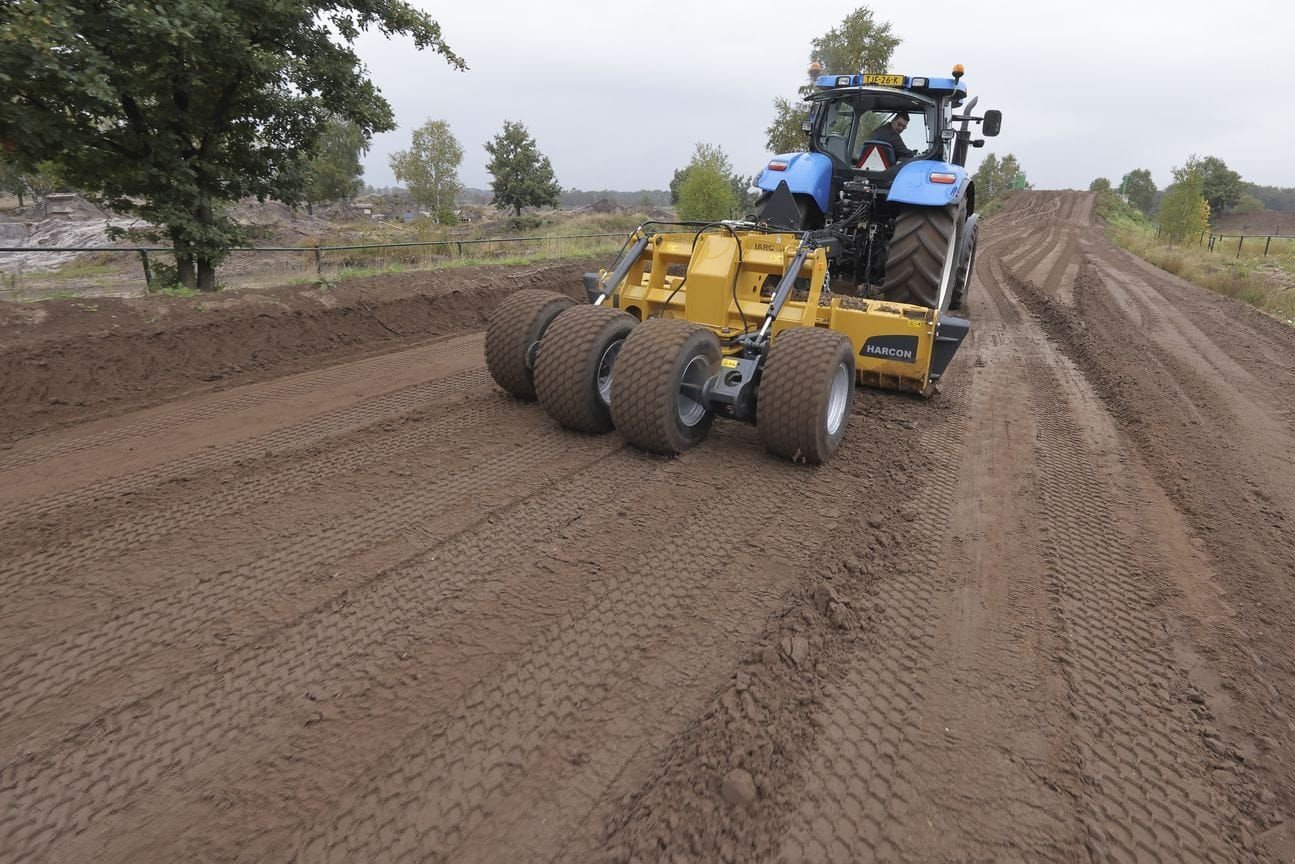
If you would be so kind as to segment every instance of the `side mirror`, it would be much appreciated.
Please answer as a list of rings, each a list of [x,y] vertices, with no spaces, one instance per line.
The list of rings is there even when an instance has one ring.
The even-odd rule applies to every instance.
[[[812,131],[812,125],[810,121],[807,120],[802,122],[800,126],[801,131],[807,134]]]
[[[1002,114],[1000,110],[992,109],[985,112],[982,127],[982,132],[985,136],[990,137],[997,136],[1001,130]]]

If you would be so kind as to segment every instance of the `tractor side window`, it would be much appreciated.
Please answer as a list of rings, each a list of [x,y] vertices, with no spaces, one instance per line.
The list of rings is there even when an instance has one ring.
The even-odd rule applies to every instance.
[[[818,145],[818,149],[831,155],[843,162],[849,162],[851,133],[855,125],[857,114],[854,106],[846,101],[838,101],[828,105],[826,115],[820,127]]]

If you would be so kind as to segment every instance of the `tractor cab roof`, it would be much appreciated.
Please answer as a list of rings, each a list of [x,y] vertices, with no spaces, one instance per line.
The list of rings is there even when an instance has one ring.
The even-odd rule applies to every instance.
[[[817,76],[814,83],[819,92],[808,98],[814,101],[829,98],[838,92],[863,90],[878,91],[890,90],[922,95],[932,98],[952,97],[952,104],[957,107],[967,96],[967,86],[960,80],[961,76],[950,78],[936,78],[890,74],[871,74],[821,75]]]

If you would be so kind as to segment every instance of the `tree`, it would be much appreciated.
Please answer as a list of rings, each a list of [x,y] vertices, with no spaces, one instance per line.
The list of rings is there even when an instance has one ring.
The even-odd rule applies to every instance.
[[[1244,190],[1240,175],[1228,168],[1222,160],[1216,157],[1210,156],[1200,160],[1199,164],[1202,175],[1203,193],[1212,213],[1220,215],[1238,203]]]
[[[902,40],[892,34],[890,22],[877,23],[869,7],[861,6],[845,17],[839,25],[811,42],[810,62],[819,64],[824,74],[867,73],[886,72],[894,50]],[[813,92],[813,72],[798,90],[799,98],[795,101],[780,97],[774,99],[775,117],[766,130],[768,150],[774,153],[785,153],[804,149],[805,137],[800,125],[810,116],[802,100]]]
[[[1121,183],[1121,189],[1130,203],[1145,215],[1150,215],[1154,207],[1157,192],[1157,188],[1151,177],[1150,171],[1146,169],[1135,169],[1124,176]]]
[[[359,157],[368,150],[369,143],[362,129],[355,122],[334,118],[328,122],[321,134],[315,156],[310,160],[304,197],[309,212],[313,213],[313,204],[337,201],[348,202],[360,192],[363,169]]]
[[[1184,165],[1173,169],[1174,182],[1167,190],[1160,203],[1159,222],[1162,232],[1170,243],[1181,242],[1199,235],[1208,229],[1209,224],[1210,208],[1204,194],[1205,176],[1201,161],[1192,155]]]
[[[537,145],[523,124],[506,121],[502,132],[483,146],[492,157],[486,168],[493,176],[492,187],[496,203],[513,208],[519,217],[523,206],[557,206],[560,200],[561,188],[556,179],[549,160],[538,151]]]
[[[1030,187],[1016,157],[1009,153],[1000,159],[992,153],[985,156],[972,178],[975,185],[977,209],[983,212],[990,212],[1004,200],[1010,191]]]
[[[31,169],[21,173],[19,181],[29,194],[41,218],[48,216],[47,201],[49,194],[57,190],[64,185],[58,164],[47,160],[35,164]]]
[[[750,190],[755,178],[734,173],[729,157],[719,147],[704,143],[697,143],[694,156],[688,165],[675,171],[669,186],[671,204],[678,205],[680,198],[680,192],[691,168],[696,164],[703,164],[714,168],[722,173],[727,179],[734,197],[736,209],[748,213],[754,206],[755,197]]]
[[[1104,177],[1099,177],[1090,182],[1089,191],[1101,193],[1102,192],[1109,192],[1112,188],[1110,180]]]
[[[165,4],[86,2],[82,0],[8,0],[0,9],[0,127],[6,140],[17,142],[16,160],[26,164],[53,157],[70,183],[111,208],[157,224],[171,241],[182,283],[205,290],[215,290],[215,266],[244,235],[226,212],[230,203],[245,197],[273,198],[292,204],[302,201],[308,173],[304,165],[331,117],[354,122],[366,136],[395,127],[390,106],[367,77],[352,47],[361,30],[376,28],[386,35],[406,34],[459,69],[465,66],[444,42],[438,24],[405,0],[239,0],[238,4],[177,0]]]
[[[22,179],[22,173],[16,162],[5,159],[0,162],[0,191],[12,193],[17,197],[19,209],[24,206],[24,197],[27,193],[27,188]]]
[[[397,179],[405,185],[416,202],[432,209],[442,223],[457,222],[454,212],[456,196],[462,186],[457,177],[463,154],[462,147],[451,132],[448,122],[443,120],[429,120],[413,132],[411,149],[393,154],[390,158],[390,164]]]
[[[678,186],[678,208],[679,218],[688,221],[713,221],[730,218],[741,205],[741,198],[735,191],[731,165],[727,156],[721,148],[704,143],[698,143],[688,166],[675,174],[680,179]]]

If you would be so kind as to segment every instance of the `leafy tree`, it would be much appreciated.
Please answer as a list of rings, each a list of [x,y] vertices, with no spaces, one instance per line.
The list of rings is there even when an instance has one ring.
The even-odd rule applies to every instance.
[[[179,277],[186,286],[215,290],[215,266],[244,235],[228,215],[228,204],[248,196],[272,197],[290,204],[302,201],[307,177],[302,154],[310,154],[331,117],[353,122],[367,135],[394,127],[390,106],[366,76],[352,45],[362,29],[375,28],[387,35],[406,34],[459,69],[465,66],[444,42],[438,24],[405,0],[241,0],[235,3],[176,0],[163,4],[65,0],[9,0],[0,6],[0,127],[6,140],[17,142],[16,160],[27,165],[54,154],[68,181],[104,204],[161,226],[173,245]]]
[[[892,34],[890,22],[878,23],[869,7],[861,6],[845,17],[839,25],[811,42],[810,62],[819,64],[823,73],[846,74],[861,71],[867,73],[885,72],[894,50],[902,40]],[[813,72],[798,90],[799,98],[795,101],[780,97],[774,99],[775,117],[766,130],[768,150],[774,153],[786,153],[804,149],[806,137],[800,126],[809,116],[808,109],[802,100],[813,92]]]
[[[27,187],[23,180],[22,172],[16,162],[6,159],[0,162],[0,191],[12,193],[17,197],[19,209],[24,206],[24,197],[27,193]]]
[[[1211,156],[1200,160],[1199,164],[1202,174],[1203,184],[1203,192],[1212,214],[1220,215],[1232,207],[1239,201],[1244,190],[1239,173],[1230,170],[1221,159]]]
[[[1159,212],[1159,223],[1163,233],[1170,243],[1181,242],[1199,235],[1208,229],[1210,208],[1205,196],[1205,174],[1201,161],[1192,155],[1184,165],[1173,169],[1174,181],[1161,200]]]
[[[1254,213],[1263,212],[1265,208],[1263,201],[1248,192],[1243,192],[1239,200],[1232,208],[1232,213]]]
[[[1030,187],[1016,157],[1010,153],[1000,159],[995,154],[991,153],[985,156],[972,178],[976,191],[976,208],[983,213],[991,212],[1002,203],[1011,191]]]
[[[679,203],[681,190],[688,176],[688,172],[697,164],[706,165],[720,171],[727,179],[736,202],[735,208],[746,213],[754,207],[754,195],[749,191],[755,177],[735,174],[729,158],[720,147],[704,143],[697,143],[693,158],[687,166],[676,170],[669,185],[670,195],[670,203],[675,205]]]
[[[1090,182],[1089,191],[1101,193],[1110,191],[1112,187],[1110,180],[1104,177],[1099,177]]]
[[[451,132],[448,122],[443,120],[429,120],[413,132],[411,149],[395,153],[390,158],[390,164],[397,179],[405,185],[416,202],[432,208],[442,223],[458,222],[453,210],[457,194],[462,187],[457,175],[463,154],[462,147]]]
[[[315,156],[310,160],[304,196],[309,212],[313,213],[313,204],[337,201],[347,202],[356,196],[362,186],[363,169],[359,158],[367,151],[369,144],[362,129],[354,122],[335,118],[329,121],[320,136]]]
[[[562,189],[556,179],[549,159],[538,151],[537,145],[523,124],[506,121],[502,132],[483,146],[492,157],[486,168],[493,175],[492,188],[497,203],[513,208],[519,217],[523,206],[558,206]]]
[[[698,142],[689,165],[675,174],[680,178],[678,186],[678,212],[681,219],[688,221],[714,221],[731,217],[742,204],[741,197],[736,193],[730,160],[720,147]]]
[[[1295,188],[1285,188],[1270,186],[1262,186],[1245,182],[1243,186],[1247,192],[1263,203],[1265,209],[1283,211],[1295,211]]]
[[[1123,176],[1121,188],[1130,203],[1145,215],[1150,215],[1154,207],[1158,190],[1151,177],[1150,171],[1146,169],[1136,169]]]

